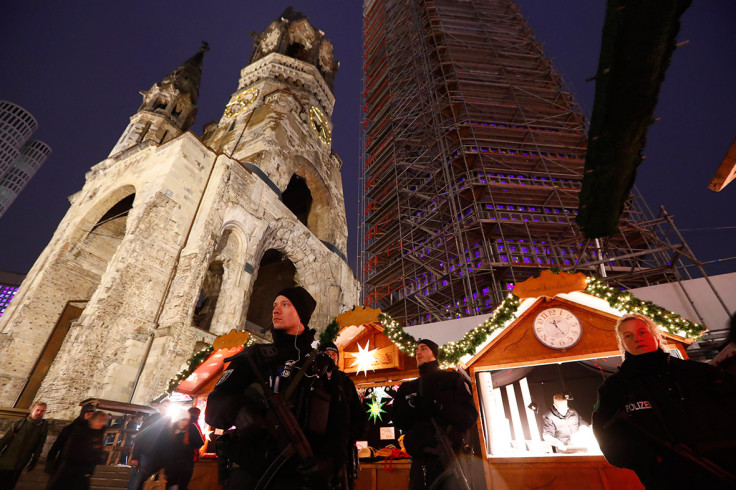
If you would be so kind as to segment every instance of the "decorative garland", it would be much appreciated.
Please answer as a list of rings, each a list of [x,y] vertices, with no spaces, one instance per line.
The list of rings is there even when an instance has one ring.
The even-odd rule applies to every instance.
[[[706,328],[701,325],[691,322],[670,311],[664,309],[648,301],[643,301],[636,298],[628,292],[608,286],[605,282],[596,277],[589,277],[585,293],[598,297],[607,301],[611,307],[630,313],[640,313],[648,317],[671,334],[687,338],[698,338]]]
[[[496,308],[488,319],[480,325],[466,333],[460,341],[447,343],[439,348],[439,360],[443,366],[455,366],[464,354],[474,354],[477,348],[494,332],[503,328],[515,318],[515,314],[521,300],[510,292],[502,303]],[[401,325],[386,314],[379,315],[379,320],[385,329],[384,333],[401,351],[413,356],[416,349],[416,339],[404,331]]]
[[[167,394],[171,394],[183,380],[187,378],[201,363],[205,361],[210,354],[214,351],[213,345],[209,345],[193,355],[189,360],[186,368],[180,371],[169,382],[166,391]]]
[[[640,313],[646,315],[668,332],[682,337],[691,338],[697,337],[706,329],[702,326],[691,322],[648,301],[641,301],[629,293],[609,286],[603,281],[595,277],[588,277],[585,293],[606,300],[615,309],[629,313]],[[450,342],[439,348],[439,360],[443,366],[455,366],[464,354],[474,355],[478,347],[486,341],[491,334],[505,327],[514,320],[521,300],[510,292],[503,302],[494,310],[489,319],[467,333],[458,342]],[[385,328],[384,333],[401,351],[413,356],[416,349],[416,339],[404,331],[402,326],[386,314],[380,314],[379,321]]]
[[[332,342],[333,344],[337,337],[339,328],[336,317],[325,328],[319,337],[319,344],[322,345]]]

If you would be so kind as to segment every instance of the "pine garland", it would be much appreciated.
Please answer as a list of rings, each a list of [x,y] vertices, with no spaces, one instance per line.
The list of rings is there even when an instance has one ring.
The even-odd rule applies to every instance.
[[[207,359],[210,354],[214,351],[213,345],[209,345],[193,355],[189,360],[186,368],[175,375],[169,382],[166,391],[167,394],[171,394],[178,386],[185,379],[203,362]]]
[[[327,326],[319,336],[319,344],[322,345],[332,342],[334,342],[337,337],[339,328],[338,327],[337,319],[335,317]]]
[[[666,310],[648,301],[643,301],[636,298],[628,292],[608,286],[605,282],[596,277],[589,277],[585,293],[598,297],[607,301],[611,307],[629,313],[639,313],[648,317],[671,334],[687,338],[697,338],[706,330],[703,326],[689,321],[671,311]]]
[[[450,342],[440,347],[438,359],[443,366],[455,366],[463,355],[475,353],[477,348],[493,333],[503,328],[515,318],[515,314],[521,299],[510,293],[500,305],[495,309],[490,318],[477,327],[468,332],[458,342]],[[404,331],[401,325],[386,314],[379,315],[379,320],[385,329],[384,333],[401,351],[413,356],[416,350],[416,339]]]

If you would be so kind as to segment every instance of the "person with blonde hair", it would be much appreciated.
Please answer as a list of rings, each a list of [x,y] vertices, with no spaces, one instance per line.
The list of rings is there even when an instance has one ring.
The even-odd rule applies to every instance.
[[[736,483],[736,426],[733,415],[736,411],[736,379],[707,364],[672,357],[665,351],[660,329],[649,317],[631,313],[620,318],[614,330],[624,359],[618,372],[608,377],[601,386],[593,417],[593,431],[608,462],[615,466],[632,469],[647,489],[670,488],[734,488]]]

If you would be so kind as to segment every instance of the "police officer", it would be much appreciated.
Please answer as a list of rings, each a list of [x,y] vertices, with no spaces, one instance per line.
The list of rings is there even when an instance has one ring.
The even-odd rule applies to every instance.
[[[274,299],[272,315],[273,325],[273,344],[255,344],[229,360],[230,364],[209,396],[206,411],[206,422],[212,426],[223,429],[235,428],[220,437],[218,457],[226,457],[230,462],[230,471],[224,489],[262,488],[267,489],[322,489],[344,463],[346,450],[347,415],[344,401],[336,383],[330,381],[324,373],[332,362],[327,356],[313,352],[311,347],[315,331],[307,326],[317,303],[306,290],[299,286],[281,290]],[[294,454],[285,442],[298,442],[299,438],[286,425],[274,419],[275,410],[272,392],[284,400],[315,456],[306,461],[298,451]]]
[[[407,451],[411,456],[410,481],[409,489],[413,490],[433,488],[449,489],[460,488],[459,483],[452,474],[450,468],[444,468],[439,453],[434,420],[441,431],[446,433],[453,449],[457,452],[463,445],[463,434],[476,422],[477,414],[469,386],[459,373],[440,370],[438,360],[438,345],[429,339],[417,340],[416,359],[420,374],[420,378],[402,383],[395,397],[393,419],[396,426],[405,433],[404,443]]]
[[[592,425],[601,450],[611,465],[633,470],[646,489],[700,488],[715,489],[736,488],[736,424],[733,417],[736,412],[736,379],[705,363],[675,358],[665,351],[661,331],[653,320],[643,315],[635,313],[622,316],[617,323],[615,331],[624,360],[617,372],[607,378],[600,387]]]
[[[332,342],[327,342],[319,345],[319,351],[326,353],[332,360],[335,366],[330,366],[327,373],[331,380],[338,384],[345,398],[349,419],[348,441],[347,445],[348,451],[346,465],[339,476],[340,481],[336,488],[342,488],[346,487],[350,489],[354,488],[354,479],[357,478],[358,463],[357,450],[354,443],[363,437],[367,428],[368,414],[362,407],[362,403],[352,380],[342,371],[338,369],[339,355],[339,348]]]

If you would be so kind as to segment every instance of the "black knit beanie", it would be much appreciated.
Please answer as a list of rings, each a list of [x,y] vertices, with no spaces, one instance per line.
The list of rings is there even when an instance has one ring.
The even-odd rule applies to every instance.
[[[320,344],[319,347],[319,351],[324,352],[329,351],[337,353],[339,357],[339,350],[337,346],[332,342],[326,342],[328,343]]]
[[[282,290],[277,293],[275,297],[283,296],[290,300],[297,312],[302,323],[306,328],[316,307],[316,301],[303,287],[291,287]]]
[[[435,358],[435,359],[439,359],[439,348],[438,344],[431,340],[427,339],[420,339],[418,340],[417,341],[417,345],[422,344],[426,345],[432,352]]]

